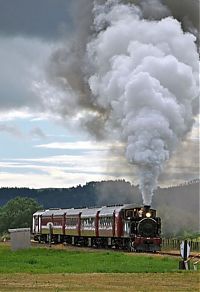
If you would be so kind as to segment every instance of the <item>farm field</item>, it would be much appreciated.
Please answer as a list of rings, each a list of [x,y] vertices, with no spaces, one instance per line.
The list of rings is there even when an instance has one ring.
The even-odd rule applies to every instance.
[[[76,249],[57,248],[53,249],[36,247],[26,250],[22,250],[14,252],[11,251],[9,245],[0,244],[0,291],[83,291],[179,291],[199,291],[199,272],[190,271],[178,272],[178,258],[157,255],[141,254],[133,254],[121,252],[95,250]]]
[[[176,273],[131,273],[107,274],[103,273],[77,274],[26,274],[0,274],[0,291],[13,291],[17,292],[26,291],[69,291],[89,291],[93,292],[98,291],[103,291],[138,292],[142,291],[159,292],[163,291],[168,292],[178,291],[181,292],[186,291],[191,292],[199,292],[199,279],[197,273],[180,273],[174,272]]]

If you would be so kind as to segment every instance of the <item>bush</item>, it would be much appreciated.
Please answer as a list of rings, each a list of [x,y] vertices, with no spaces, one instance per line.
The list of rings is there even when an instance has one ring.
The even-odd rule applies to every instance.
[[[22,228],[31,227],[32,223],[32,217],[33,213],[42,208],[38,203],[38,202],[31,198],[21,197],[15,197],[17,198],[11,200],[7,202],[7,204],[0,208],[0,234],[6,233],[7,232],[9,228]]]
[[[0,238],[0,242],[4,242],[9,240],[10,239],[10,235],[7,233],[5,233],[1,235]]]

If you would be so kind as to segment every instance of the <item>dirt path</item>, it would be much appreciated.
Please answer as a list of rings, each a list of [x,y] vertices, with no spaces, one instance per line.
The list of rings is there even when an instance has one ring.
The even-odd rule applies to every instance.
[[[21,291],[71,291],[110,291],[108,292],[116,291],[125,292],[134,291],[141,292],[139,291],[158,292],[165,291],[167,292],[178,291],[182,292],[187,291],[199,291],[200,285],[200,274],[197,272],[186,272],[182,273],[166,273],[128,274],[42,274],[1,274],[0,277],[0,291]]]

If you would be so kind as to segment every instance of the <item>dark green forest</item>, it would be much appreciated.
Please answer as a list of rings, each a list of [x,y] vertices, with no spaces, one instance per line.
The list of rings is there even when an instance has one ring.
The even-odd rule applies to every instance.
[[[90,182],[83,186],[80,185],[76,187],[68,188],[54,188],[40,189],[18,188],[0,188],[0,206],[5,205],[10,200],[17,197],[34,199],[39,205],[43,206],[44,209],[51,208],[89,207],[114,204],[135,203],[142,206],[142,197],[138,186],[134,186],[124,180],[114,181]],[[158,214],[162,219],[163,233],[165,234],[174,235],[199,231],[199,180],[196,180],[177,186],[165,188],[158,188],[153,195],[152,207],[158,209]]]

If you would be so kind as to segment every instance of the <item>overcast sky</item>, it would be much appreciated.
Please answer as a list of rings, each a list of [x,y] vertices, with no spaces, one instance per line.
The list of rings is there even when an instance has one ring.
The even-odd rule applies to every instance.
[[[55,114],[45,110],[45,95],[51,95],[55,103],[56,97],[62,98],[63,93],[56,88],[50,88],[44,83],[45,91],[44,96],[40,96],[37,90],[37,84],[43,80],[52,54],[55,50],[63,46],[70,39],[75,26],[84,19],[74,20],[71,0],[0,0],[0,135],[1,139],[0,150],[0,187],[5,186],[32,187],[36,188],[47,187],[68,187],[92,181],[123,178],[137,184],[134,168],[128,165],[123,156],[123,145],[117,144],[114,151],[110,151],[111,144],[96,142],[85,132],[76,126],[76,123],[70,123]],[[198,177],[198,148],[199,144],[198,119],[188,138],[179,148],[173,158],[168,164],[160,179],[160,185],[167,185],[176,184]]]

